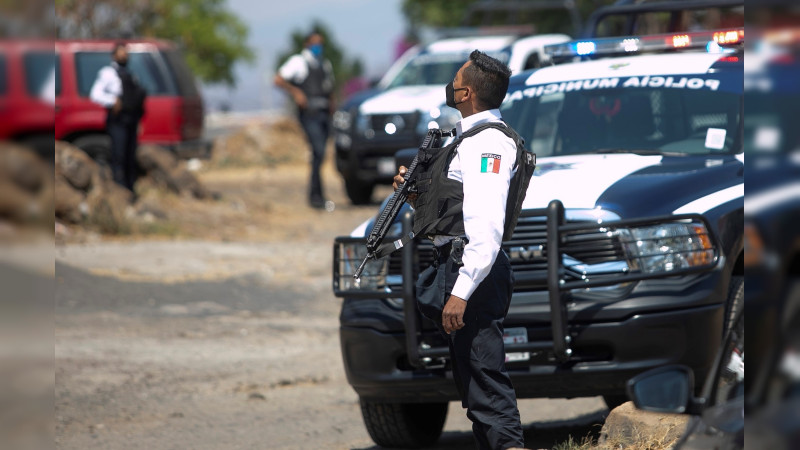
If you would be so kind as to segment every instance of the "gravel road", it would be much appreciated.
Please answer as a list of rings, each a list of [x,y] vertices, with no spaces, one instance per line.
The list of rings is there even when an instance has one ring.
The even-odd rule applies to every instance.
[[[306,167],[279,172],[264,170],[233,183],[231,174],[200,174],[205,183],[228,198],[238,194],[252,211],[257,202],[249,202],[243,191],[256,197],[270,191],[269,208],[249,216],[264,222],[247,224],[262,231],[240,234],[227,230],[225,239],[183,239],[93,238],[81,243],[60,243],[56,248],[55,282],[56,446],[63,449],[205,449],[302,448],[361,449],[374,448],[361,420],[357,397],[347,383],[339,354],[338,317],[340,302],[331,293],[330,262],[333,236],[345,234],[376,211],[377,206],[349,207],[339,180],[329,165],[326,169],[329,196],[338,204],[332,213],[311,210],[302,203]],[[522,400],[519,404],[529,448],[549,448],[571,436],[576,440],[597,432],[607,411],[600,398],[564,400]],[[472,448],[470,424],[459,404],[452,403],[439,449]],[[389,192],[386,186],[377,192],[376,198]],[[289,233],[285,228],[306,230],[302,233]]]

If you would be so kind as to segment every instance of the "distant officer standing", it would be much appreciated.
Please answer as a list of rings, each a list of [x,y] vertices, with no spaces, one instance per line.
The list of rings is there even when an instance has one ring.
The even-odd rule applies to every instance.
[[[325,155],[325,147],[329,132],[330,119],[334,106],[332,95],[334,83],[332,64],[323,57],[324,38],[317,32],[312,32],[306,38],[303,51],[291,57],[279,68],[274,80],[275,84],[288,92],[297,104],[300,122],[308,139],[312,152],[311,174],[309,189],[309,204],[315,208],[324,208],[326,203],[323,193],[320,171]]]
[[[90,92],[90,99],[106,108],[107,112],[106,130],[111,139],[111,167],[114,181],[133,192],[138,170],[136,155],[139,122],[144,114],[144,102],[147,94],[128,67],[128,52],[125,43],[116,43],[112,51],[112,61],[110,65],[102,68],[99,72]]]
[[[447,105],[458,109],[463,117],[457,124],[455,141],[437,152],[428,162],[421,162],[416,179],[417,197],[409,197],[415,208],[415,234],[429,237],[434,242],[436,259],[434,265],[421,273],[417,285],[418,304],[423,314],[435,321],[447,335],[454,378],[468,417],[472,421],[475,440],[480,449],[502,449],[523,447],[523,434],[514,390],[506,370],[503,336],[503,321],[509,309],[513,285],[513,276],[508,258],[500,245],[505,236],[510,238],[533,167],[532,157],[522,171],[519,162],[524,156],[521,138],[502,121],[499,107],[507,91],[510,71],[504,64],[476,49],[446,89]],[[406,167],[401,167],[394,179],[396,188],[402,182]]]

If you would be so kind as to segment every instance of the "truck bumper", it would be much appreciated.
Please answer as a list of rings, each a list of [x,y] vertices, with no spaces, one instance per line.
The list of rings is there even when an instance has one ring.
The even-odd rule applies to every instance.
[[[538,358],[532,355],[531,362],[517,362],[509,364],[507,368],[519,399],[545,397],[562,398],[624,394],[626,380],[639,373],[666,364],[683,364],[693,368],[697,380],[705,379],[721,341],[723,308],[722,303],[685,309],[660,312],[638,313],[619,321],[570,325],[570,333],[575,336],[573,347],[576,356],[566,364],[559,364],[544,355]],[[448,368],[432,369],[413,369],[407,364],[404,333],[380,331],[373,328],[342,326],[340,330],[341,347],[347,379],[359,396],[376,401],[407,402],[451,401],[459,399]],[[529,336],[536,336],[540,330],[528,329]]]

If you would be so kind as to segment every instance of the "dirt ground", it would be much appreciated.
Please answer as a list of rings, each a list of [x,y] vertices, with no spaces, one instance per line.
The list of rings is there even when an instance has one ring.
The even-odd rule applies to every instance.
[[[339,352],[338,327],[339,300],[332,295],[330,269],[333,237],[346,234],[377,211],[377,205],[354,207],[346,200],[341,179],[329,161],[323,173],[327,195],[337,205],[332,212],[313,210],[306,205],[307,165],[301,162],[265,166],[200,168],[196,173],[205,186],[218,194],[216,199],[200,201],[145,189],[139,201],[153,210],[151,227],[138,234],[109,236],[63,225],[57,233],[55,280],[56,447],[64,449],[207,449],[298,448],[362,449],[375,448],[362,423],[357,396],[347,384]],[[564,400],[521,400],[519,404],[528,448],[549,448],[570,438],[579,442],[587,435],[596,435],[608,410],[600,398]],[[439,449],[472,448],[470,425],[460,405],[452,402]],[[375,200],[391,191],[386,185],[376,191]]]

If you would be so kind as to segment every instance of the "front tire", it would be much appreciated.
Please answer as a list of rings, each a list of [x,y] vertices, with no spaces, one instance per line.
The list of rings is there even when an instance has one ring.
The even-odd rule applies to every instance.
[[[367,401],[362,399],[360,403],[363,419],[368,432],[373,441],[381,447],[394,448],[419,448],[433,445],[439,438],[443,429],[448,409],[448,403],[386,403]]]

